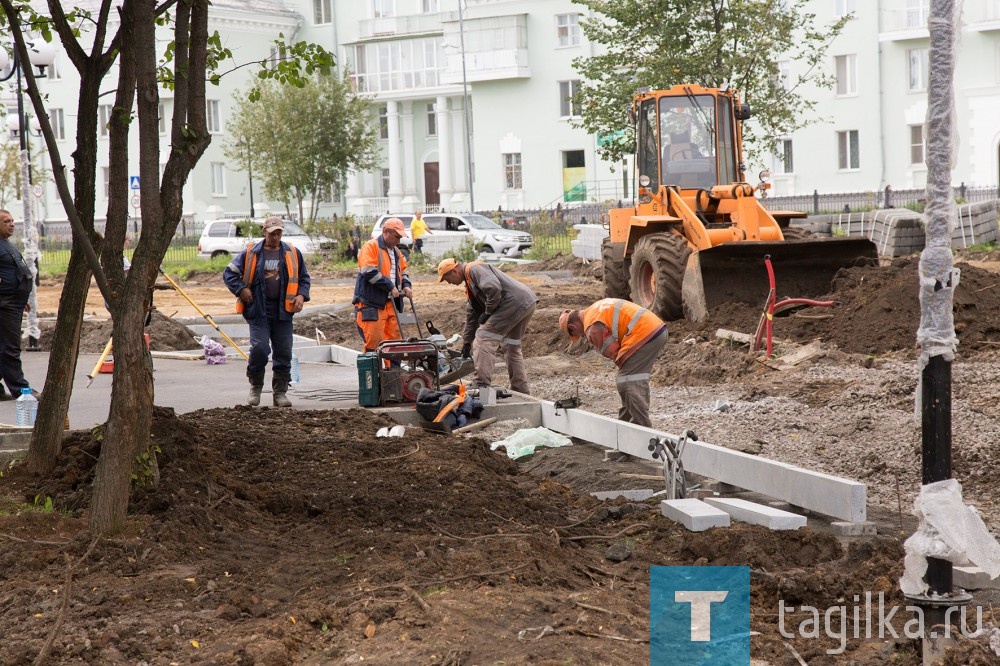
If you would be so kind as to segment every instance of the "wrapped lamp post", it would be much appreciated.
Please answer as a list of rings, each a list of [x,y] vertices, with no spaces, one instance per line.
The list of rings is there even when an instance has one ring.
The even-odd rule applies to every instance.
[[[37,222],[32,214],[32,184],[30,158],[27,140],[28,124],[24,113],[21,66],[15,50],[12,61],[5,48],[0,47],[0,83],[16,76],[17,115],[14,123],[8,116],[8,128],[17,134],[20,140],[20,158],[21,166],[23,237],[24,258],[32,273],[32,289],[29,299],[28,325],[26,333],[29,340],[28,351],[40,351],[38,340],[40,336],[40,329],[38,324],[37,301],[38,242],[39,238]],[[53,63],[56,53],[55,48],[49,43],[39,40],[29,45],[30,64],[38,68],[40,73],[35,78],[45,78],[45,68]]]

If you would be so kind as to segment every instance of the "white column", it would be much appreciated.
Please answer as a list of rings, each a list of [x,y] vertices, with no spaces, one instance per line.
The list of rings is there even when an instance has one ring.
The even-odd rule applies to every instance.
[[[400,153],[400,140],[398,106],[397,101],[388,101],[387,106],[388,137],[389,175],[388,207],[390,212],[398,211],[401,207],[403,191],[402,186],[402,167]]]
[[[402,203],[406,211],[421,209],[420,203],[421,199],[416,190],[414,141],[414,125],[413,104],[410,100],[402,103],[401,122],[403,150],[403,173],[404,195]]]
[[[348,174],[346,180],[344,199],[345,199],[345,212],[357,215],[363,214],[366,203],[362,190],[361,174],[355,171]]]
[[[454,165],[451,143],[450,126],[451,126],[447,98],[443,96],[438,96],[436,102],[437,125],[439,162],[439,190],[440,204],[447,208],[450,202],[450,198],[454,190],[452,176]]]
[[[459,156],[455,163],[454,192],[451,198],[451,206],[448,210],[464,211],[468,210],[469,203],[467,179],[467,157],[465,149],[465,139],[464,108],[458,108],[451,111],[452,139],[455,145],[455,154]]]

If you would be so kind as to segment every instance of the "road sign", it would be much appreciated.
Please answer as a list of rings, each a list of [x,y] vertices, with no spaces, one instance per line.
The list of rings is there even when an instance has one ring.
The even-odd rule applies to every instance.
[[[32,190],[35,197],[40,198],[42,197],[44,192],[43,188],[41,184],[34,184]]]
[[[609,133],[597,133],[596,138],[596,143],[600,148],[609,143],[615,143],[624,138],[626,133],[622,130],[617,130]]]
[[[129,176],[130,188],[132,190],[140,190],[140,176]]]
[[[134,208],[139,208],[140,206],[140,197],[138,194],[134,194],[131,199],[131,203]]]

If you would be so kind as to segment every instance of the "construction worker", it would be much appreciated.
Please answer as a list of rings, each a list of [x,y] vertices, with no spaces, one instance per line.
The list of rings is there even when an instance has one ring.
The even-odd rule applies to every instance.
[[[422,237],[426,234],[432,234],[426,223],[422,218],[422,211],[416,211],[414,220],[410,223],[410,231],[413,241],[413,246],[414,252],[422,253],[423,241]]]
[[[648,427],[652,425],[649,415],[650,390],[649,385],[650,370],[667,340],[667,326],[655,314],[630,301],[609,298],[600,300],[583,310],[565,310],[559,318],[559,328],[575,342],[585,335],[590,343],[606,357],[614,361],[619,368],[616,378],[617,389],[622,401],[618,419]]]
[[[272,378],[273,404],[277,407],[290,407],[292,402],[286,397],[290,382],[293,344],[293,316],[302,311],[305,302],[309,300],[311,280],[301,252],[293,246],[282,241],[283,221],[279,216],[267,217],[263,225],[264,239],[248,247],[231,261],[223,273],[225,283],[232,293],[238,297],[237,312],[241,312],[249,325],[250,349],[247,372],[251,387],[247,400],[250,406],[259,406],[268,356],[272,357]]]
[[[474,384],[478,387],[491,387],[498,347],[503,347],[511,389],[529,395],[529,389],[522,351],[522,340],[539,299],[532,290],[490,265],[480,261],[465,263],[447,257],[438,264],[439,280],[455,285],[464,284],[468,300],[462,357],[472,357],[475,368]]]
[[[359,272],[357,276],[353,301],[356,311],[356,323],[364,344],[364,352],[374,351],[382,341],[402,339],[397,313],[402,307],[402,297],[412,298],[411,282],[406,272],[407,266],[406,258],[397,246],[407,231],[399,218],[390,218],[383,223],[382,235],[365,243],[358,254]]]

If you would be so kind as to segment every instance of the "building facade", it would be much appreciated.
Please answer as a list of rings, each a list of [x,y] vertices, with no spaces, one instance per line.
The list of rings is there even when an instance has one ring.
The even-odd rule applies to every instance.
[[[814,88],[807,93],[819,102],[813,125],[780,139],[771,166],[775,195],[868,191],[918,189],[926,186],[926,121],[930,42],[928,24],[931,0],[810,0],[809,7],[822,23],[850,13],[852,18],[828,51],[827,68],[837,78],[833,90]],[[1000,0],[970,0],[964,3],[957,31],[954,84],[956,149],[952,180],[973,187],[996,187],[1000,181]],[[790,81],[798,71],[795,62],[783,62],[778,65]]]
[[[235,97],[247,89],[254,67],[227,67],[273,57],[275,39],[310,40],[335,53],[339,67],[346,68],[356,91],[370,99],[371,122],[380,129],[381,165],[375,170],[351,174],[323,205],[319,214],[373,216],[384,212],[423,210],[480,211],[566,207],[578,201],[607,202],[630,198],[634,175],[631,157],[623,164],[609,164],[598,157],[597,138],[573,126],[579,115],[570,98],[580,84],[572,59],[595,54],[579,25],[586,9],[569,0],[215,0],[209,29],[219,31],[235,62],[225,67],[219,86],[208,86],[208,122],[214,139],[184,189],[185,218],[198,222],[223,216],[249,215],[253,181],[242,162],[227,160],[222,146],[240,140],[225,133]],[[748,174],[769,166],[774,174],[774,195],[922,188],[926,181],[924,119],[927,99],[930,0],[809,0],[808,7],[821,23],[852,15],[843,32],[830,46],[826,70],[837,78],[834,90],[813,88],[805,92],[818,101],[813,124],[786,137],[779,138],[777,154],[749,166]],[[995,186],[1000,181],[1000,0],[971,0],[965,3],[956,56],[955,99],[958,146],[953,179],[971,186]],[[73,151],[78,77],[62,54],[40,85],[47,96],[47,108],[64,164]],[[34,201],[36,219],[45,220],[50,230],[66,224],[64,213],[51,180],[41,183]],[[107,137],[99,137],[98,213],[107,207]],[[170,91],[161,91],[161,135],[166,156],[172,101]],[[287,212],[284,203],[262,200],[259,180],[253,209],[256,216]],[[17,107],[10,83],[0,87],[0,103],[12,114]],[[29,138],[32,150],[43,168],[51,169],[40,138]],[[792,61],[778,63],[787,80],[793,80],[800,64]],[[108,101],[100,113],[109,114],[117,72],[107,77]],[[251,163],[257,178],[268,165]],[[163,50],[171,39],[167,30],[162,35]],[[16,214],[19,202],[7,202]]]

